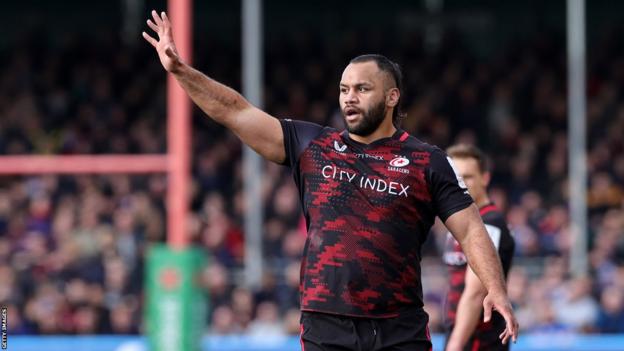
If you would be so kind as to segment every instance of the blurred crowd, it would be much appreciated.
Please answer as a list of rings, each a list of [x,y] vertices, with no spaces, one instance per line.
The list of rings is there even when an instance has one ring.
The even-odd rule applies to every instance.
[[[515,237],[517,250],[508,286],[522,329],[531,332],[575,332],[624,333],[624,90],[624,50],[621,32],[607,32],[592,45],[588,59],[588,136],[590,275],[573,279],[568,268],[572,241],[568,207],[565,42],[556,34],[543,34],[530,39],[514,40],[487,58],[474,56],[458,34],[450,30],[435,49],[426,45],[418,32],[405,32],[390,41],[382,32],[345,31],[328,41],[313,32],[295,31],[266,38],[265,108],[277,117],[300,119],[343,128],[337,101],[339,76],[350,58],[365,52],[380,52],[403,65],[405,81],[403,128],[423,140],[444,148],[456,142],[476,143],[491,155],[493,178],[490,195],[506,215]],[[151,175],[8,176],[0,178],[0,303],[7,307],[10,334],[132,334],[142,332],[144,256],[150,244],[165,241],[165,176]],[[100,33],[96,39],[71,34],[48,41],[39,40],[45,33],[33,32],[7,47],[0,58],[0,154],[95,154],[158,153],[166,151],[165,75],[154,52],[146,45],[126,46],[112,33]],[[266,163],[261,185],[264,202],[263,250],[266,267],[260,289],[246,289],[242,279],[244,250],[241,146],[237,138],[195,110],[193,133],[193,176],[189,233],[193,243],[205,249],[211,263],[203,272],[199,284],[211,295],[206,331],[215,334],[248,333],[262,335],[299,334],[298,292],[300,259],[305,240],[298,195],[288,168]],[[436,224],[423,251],[423,283],[432,332],[441,332],[443,302],[447,284],[439,253],[446,229]],[[197,44],[196,67],[238,90],[240,51],[207,35]]]

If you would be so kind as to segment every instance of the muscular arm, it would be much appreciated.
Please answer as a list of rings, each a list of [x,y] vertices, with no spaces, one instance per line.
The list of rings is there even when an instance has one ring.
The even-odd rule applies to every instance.
[[[487,294],[487,291],[470,267],[467,267],[465,281],[465,287],[458,304],[455,323],[447,344],[447,351],[458,350],[463,350],[464,346],[474,332],[477,325],[478,325],[483,306],[483,300]]]
[[[496,253],[494,246],[487,233],[476,206],[472,205],[447,217],[445,224],[460,244],[470,266],[476,274],[488,292],[483,302],[484,312],[484,318],[486,322],[490,320],[493,307],[505,318],[507,326],[501,337],[505,344],[510,336],[516,341],[518,328],[509,299],[507,295],[500,261]]]
[[[488,235],[482,220],[475,205],[472,205],[452,215],[446,220],[445,224],[449,230],[460,244],[464,253],[466,254],[470,266],[478,276],[488,292],[505,293],[505,289],[504,276],[502,272],[502,267],[494,246]]]
[[[165,13],[158,14],[152,10],[153,21],[147,20],[147,25],[158,34],[158,41],[143,31],[143,36],[156,50],[163,67],[174,76],[193,101],[211,118],[234,132],[242,141],[268,160],[280,163],[285,160],[284,140],[280,124],[277,119],[252,105],[237,92],[221,83],[215,81],[183,62],[178,55],[173,39],[171,25]]]
[[[179,67],[172,72],[174,76],[195,103],[211,118],[234,132],[242,141],[268,160],[280,163],[285,159],[285,153],[282,129],[278,120],[252,105],[237,92],[230,88],[210,78],[186,64],[181,62]]]

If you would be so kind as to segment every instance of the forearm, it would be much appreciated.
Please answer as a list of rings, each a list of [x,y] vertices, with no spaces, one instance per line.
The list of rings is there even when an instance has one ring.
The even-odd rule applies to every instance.
[[[283,140],[283,135],[279,121],[273,117],[251,105],[243,96],[234,90],[208,77],[192,67],[180,62],[172,72],[174,76],[193,101],[212,119],[226,127],[239,137],[243,142],[268,160],[280,163],[285,159],[285,154]]]
[[[158,34],[158,40],[143,32],[142,34],[146,41],[154,47],[165,70],[171,73],[190,97],[210,118],[223,125],[237,135],[243,142],[265,158],[274,162],[281,163],[286,159],[283,133],[279,120],[252,105],[240,94],[234,90],[210,78],[186,64],[180,58],[174,44],[170,21],[164,12],[160,15],[152,10],[152,20],[147,21],[148,26]]]
[[[451,232],[460,243],[463,251],[466,255],[470,266],[476,274],[487,291],[487,294],[483,300],[484,316],[485,321],[490,320],[492,309],[496,309],[505,319],[506,325],[504,332],[500,335],[504,344],[511,338],[515,342],[517,338],[518,324],[514,316],[512,307],[506,292],[501,263],[480,217],[476,206],[473,205],[448,217],[445,223]]]
[[[477,275],[489,293],[494,291],[501,292],[506,292],[501,263],[494,246],[489,238],[482,224],[480,226],[476,225],[471,226],[468,233],[460,243],[463,251],[466,255],[471,268]]]
[[[233,115],[253,106],[240,94],[234,90],[208,77],[199,71],[188,65],[180,61],[176,66],[172,73],[176,79],[193,101],[197,105],[211,118],[217,122],[229,128],[235,123]]]
[[[463,347],[468,341],[479,323],[482,311],[482,303],[486,293],[464,293],[461,297],[457,308],[455,321],[452,332],[449,338],[449,350],[458,349],[463,349]]]

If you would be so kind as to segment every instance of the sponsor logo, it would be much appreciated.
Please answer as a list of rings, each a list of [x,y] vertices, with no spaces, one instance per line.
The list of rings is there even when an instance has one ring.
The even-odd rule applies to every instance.
[[[390,166],[389,165],[388,170],[405,174],[409,174],[410,172],[409,170],[404,168],[399,168]]]
[[[1,325],[1,346],[3,350],[8,348],[8,319],[7,321],[8,314],[8,310],[6,306],[2,306],[1,311],[2,320]]]
[[[321,169],[322,176],[327,179],[329,178],[354,184],[363,189],[369,189],[377,192],[390,194],[391,195],[408,197],[408,190],[411,186],[397,182],[374,178],[369,177],[365,175],[361,175],[349,170],[340,169],[332,165],[326,165]]]
[[[163,350],[175,350],[180,349],[180,345],[182,345],[182,333],[183,329],[179,327],[180,323],[182,322],[181,318],[183,311],[182,301],[175,296],[171,296],[171,294],[167,294],[158,300],[159,306],[159,315],[162,316],[162,322],[158,322],[160,329],[157,335],[158,342],[162,347]]]
[[[382,156],[377,155],[373,155],[362,153],[357,153],[359,154],[355,154],[357,158],[364,159],[372,159],[380,161],[382,161],[384,160]]]
[[[393,167],[399,168],[407,166],[410,162],[408,159],[402,156],[400,156],[391,160],[389,164]]]
[[[342,145],[339,144],[338,141],[335,140],[334,143],[334,148],[337,152],[342,153],[344,153],[347,147],[348,146],[344,144]]]
[[[407,169],[402,167],[406,166],[411,162],[405,157],[401,156],[397,156],[389,162],[388,170],[390,171],[397,172],[405,174],[409,174],[411,172]]]
[[[174,268],[166,268],[161,271],[159,279],[162,287],[166,290],[175,290],[180,285],[181,279],[179,272]]]

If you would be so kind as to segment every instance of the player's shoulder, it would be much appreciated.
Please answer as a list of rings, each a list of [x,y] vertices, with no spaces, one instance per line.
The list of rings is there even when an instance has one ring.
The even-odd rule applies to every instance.
[[[432,151],[435,149],[439,149],[437,147],[426,142],[407,132],[404,133],[408,136],[404,139],[404,141],[405,147],[417,149],[420,149],[428,151]]]
[[[448,164],[449,160],[446,153],[436,145],[430,144],[414,136],[408,134],[408,137],[404,141],[404,146],[402,147],[412,158],[415,162],[425,166],[425,167],[433,169],[439,169],[441,166],[443,170]]]
[[[335,143],[344,144],[344,137],[347,131],[343,130],[340,130],[336,128],[329,126],[323,126],[319,131],[318,136],[314,139],[319,140],[329,141]]]
[[[328,126],[323,126],[319,124],[307,121],[287,118],[285,118],[280,120],[280,121],[284,129],[296,130],[298,134],[304,134],[312,139],[316,139],[328,135],[339,136],[340,132],[335,128]]]
[[[336,129],[328,126],[323,126],[319,124],[312,122],[303,120],[287,118],[283,118],[281,119],[280,120],[281,124],[295,128],[300,129],[325,130],[330,129],[334,130]]]
[[[444,151],[437,146],[428,143],[406,132],[407,136],[404,141],[404,148],[405,148],[413,152],[420,152],[425,153],[429,155],[436,154],[441,155],[445,155]]]

